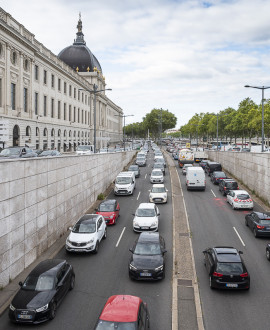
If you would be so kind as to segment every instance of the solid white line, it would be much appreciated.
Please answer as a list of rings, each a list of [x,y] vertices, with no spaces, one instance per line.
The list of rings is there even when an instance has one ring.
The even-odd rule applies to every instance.
[[[211,191],[214,196],[215,198],[216,196],[212,189],[211,190]]]
[[[237,235],[243,246],[245,246],[245,244],[242,239],[235,227],[233,227],[233,228]]]
[[[139,191],[137,198],[138,201],[140,194],[140,193]]]
[[[117,242],[116,246],[117,248],[123,235],[126,228],[127,227],[124,227],[119,238]]]
[[[147,172],[145,175],[145,180],[147,176]]]

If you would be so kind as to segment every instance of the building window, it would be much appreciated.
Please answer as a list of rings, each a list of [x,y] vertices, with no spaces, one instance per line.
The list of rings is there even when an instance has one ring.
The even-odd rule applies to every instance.
[[[16,85],[17,84],[11,83],[11,104],[12,110],[15,110],[16,104]]]
[[[43,80],[44,84],[47,84],[47,72],[48,71],[44,70],[44,75]]]
[[[71,121],[71,105],[69,105],[69,121]]]
[[[35,93],[35,115],[38,115],[38,93]]]
[[[43,111],[44,109],[43,113],[45,117],[47,114],[47,96],[44,96],[44,106],[43,104],[44,108]]]
[[[66,120],[66,103],[64,103],[64,120]]]
[[[71,98],[72,90],[72,86],[70,84],[69,89],[69,95]]]
[[[36,64],[35,66],[34,72],[35,76],[35,80],[38,80],[39,78],[39,68]]]
[[[53,78],[55,78],[53,74],[51,76],[51,87],[54,88],[54,83],[55,79]]]
[[[25,87],[23,93],[23,97],[24,103],[23,101],[24,107],[24,112],[27,112],[28,110],[28,89],[26,88]]]
[[[28,59],[25,59],[24,63],[24,67],[25,71],[28,71],[29,67],[29,63]]]
[[[81,119],[83,125],[84,121],[84,117],[83,110],[81,111],[81,115],[82,121]]]
[[[74,121],[73,119],[74,123],[76,120],[76,107],[74,107],[74,112],[73,117]]]
[[[76,99],[76,88],[74,88],[74,99]]]
[[[59,100],[58,103],[58,119],[61,119],[61,104]]]
[[[66,95],[66,89],[67,85],[65,81],[64,83],[64,92]]]
[[[17,55],[15,51],[13,51],[11,59],[12,64],[15,65],[16,65],[17,61]]]
[[[61,79],[58,79],[58,91],[61,91]]]
[[[54,100],[52,97],[51,102],[51,117],[54,118]]]
[[[78,109],[78,124],[80,121],[80,109]]]
[[[80,102],[80,91],[78,89],[78,99]]]

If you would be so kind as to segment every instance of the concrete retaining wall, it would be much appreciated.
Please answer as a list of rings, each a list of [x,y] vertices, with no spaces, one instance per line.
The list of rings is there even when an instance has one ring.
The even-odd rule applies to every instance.
[[[251,191],[254,190],[256,194],[263,198],[270,203],[270,154],[268,153],[235,152],[219,151],[220,152],[212,151],[207,152],[209,159],[215,161],[220,162],[224,168],[226,170],[236,177],[237,179],[242,181]]]
[[[135,153],[135,150],[130,152],[114,153],[83,156],[63,156],[55,158],[45,158],[0,161],[0,287],[4,287],[30,264],[67,231],[68,227],[87,211],[96,200],[99,193],[104,192],[118,174],[130,161]]]

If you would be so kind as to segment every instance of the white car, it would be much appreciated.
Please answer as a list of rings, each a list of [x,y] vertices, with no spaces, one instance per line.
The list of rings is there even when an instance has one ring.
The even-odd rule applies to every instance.
[[[149,201],[152,203],[167,203],[167,191],[169,191],[165,188],[164,184],[154,184],[152,187],[152,188],[149,195]]]
[[[159,169],[153,169],[151,173],[150,180],[151,183],[163,183],[164,181],[164,177],[162,171]]]
[[[69,252],[90,252],[97,253],[99,248],[100,243],[102,239],[106,239],[107,235],[107,228],[106,223],[102,215],[95,214],[86,214],[82,216],[74,226],[69,228],[71,232],[66,240],[66,250]]]
[[[231,205],[233,209],[253,209],[254,205],[253,201],[247,191],[243,190],[231,190],[227,195],[227,202]]]
[[[76,154],[79,155],[86,155],[93,154],[94,152],[94,146],[92,145],[79,145],[76,151]]]
[[[160,213],[159,210],[155,204],[151,203],[141,203],[137,209],[133,221],[133,229],[135,232],[152,231],[158,231],[159,217]]]
[[[187,167],[191,167],[194,165],[190,164],[184,164],[184,165],[182,169],[182,174],[185,175],[186,175],[186,173]]]

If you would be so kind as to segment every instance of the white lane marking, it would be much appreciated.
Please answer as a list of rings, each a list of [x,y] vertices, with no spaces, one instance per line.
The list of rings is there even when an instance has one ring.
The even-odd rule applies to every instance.
[[[116,246],[117,248],[123,235],[126,228],[127,227],[124,227],[119,238],[117,242]]]
[[[139,192],[137,197],[137,201],[138,200],[141,192]]]
[[[245,244],[242,239],[235,227],[233,227],[233,228],[237,235],[243,246],[245,246]]]
[[[145,176],[145,180],[147,176],[147,175],[146,173]]]
[[[211,191],[214,196],[215,198],[216,196],[212,189],[211,190]]]

